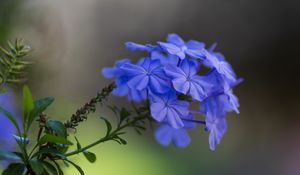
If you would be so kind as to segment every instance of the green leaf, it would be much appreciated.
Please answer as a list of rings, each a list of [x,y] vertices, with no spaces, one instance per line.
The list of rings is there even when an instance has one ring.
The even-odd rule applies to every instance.
[[[88,151],[84,151],[81,153],[83,153],[85,157],[90,163],[94,163],[96,160],[96,155],[93,153]],[[78,139],[77,138],[76,136],[75,139],[77,143],[77,149],[81,149],[81,146]]]
[[[42,162],[38,160],[30,160],[30,161],[29,163],[32,169],[36,175],[42,175],[44,171],[44,168]]]
[[[61,136],[65,138],[67,137],[67,131],[64,124],[62,122],[55,120],[51,120],[47,122],[46,126],[52,130],[57,134],[60,136]]]
[[[130,113],[126,108],[122,108],[120,112],[120,117],[121,121],[122,121],[129,116],[130,116]]]
[[[25,128],[27,121],[28,123],[28,120],[30,116],[31,111],[34,109],[34,104],[31,93],[30,88],[29,90],[28,86],[24,85],[23,88],[23,115],[24,119],[23,124],[24,129],[27,129]]]
[[[3,172],[2,175],[22,175],[25,169],[25,165],[20,163],[14,163],[10,164]]]
[[[46,144],[44,143],[50,142],[58,144],[73,145],[73,143],[69,141],[65,138],[60,136],[57,136],[49,134],[45,134],[39,141],[39,145]]]
[[[84,151],[83,153],[85,157],[90,163],[94,163],[96,160],[96,155],[93,153],[88,151]]]
[[[12,152],[1,150],[0,151],[0,160],[11,160],[15,161],[22,160],[21,157],[20,157],[16,154]]]
[[[71,161],[66,159],[65,161],[66,161],[71,164],[79,171],[81,175],[84,175],[84,173],[82,169],[80,168],[82,167],[80,167]]]
[[[45,161],[42,162],[42,163],[45,169],[49,171],[49,173],[50,171],[52,175],[58,175],[57,169],[50,163]]]
[[[104,120],[107,127],[107,131],[106,136],[109,135],[112,129],[112,127],[110,123],[106,118],[102,117],[100,118]]]
[[[4,114],[11,122],[15,127],[16,128],[19,135],[21,135],[21,131],[18,124],[16,120],[10,113],[0,106],[0,112]]]
[[[46,108],[50,105],[51,105],[54,100],[54,98],[52,97],[48,97],[34,101],[34,106],[31,112],[27,122],[27,131],[30,127],[30,126],[35,119],[38,115],[40,113],[41,113],[46,110]]]

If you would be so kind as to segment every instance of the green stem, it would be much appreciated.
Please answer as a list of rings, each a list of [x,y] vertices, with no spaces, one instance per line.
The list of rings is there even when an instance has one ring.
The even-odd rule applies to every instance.
[[[112,132],[108,135],[84,147],[71,152],[66,154],[65,156],[68,157],[73,155],[78,154],[91,148],[99,144],[107,141],[112,140],[112,138],[114,138],[119,131],[129,126],[130,126],[136,122],[140,120],[142,120],[146,118],[147,118],[146,114],[145,116],[137,117],[133,120],[129,122],[124,125],[119,127]]]

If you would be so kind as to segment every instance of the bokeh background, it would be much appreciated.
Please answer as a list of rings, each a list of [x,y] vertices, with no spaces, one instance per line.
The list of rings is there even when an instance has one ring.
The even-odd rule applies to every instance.
[[[164,40],[167,34],[175,32],[187,39],[195,39],[210,44],[218,42],[218,51],[222,51],[239,76],[246,80],[234,90],[241,102],[240,115],[230,114],[228,118],[229,130],[215,152],[209,150],[207,135],[201,127],[191,132],[192,142],[187,149],[160,146],[155,141],[151,130],[140,136],[131,131],[127,136],[128,146],[122,146],[112,143],[105,143],[91,150],[99,155],[97,162],[93,164],[88,163],[83,156],[74,157],[73,160],[81,163],[87,175],[103,174],[116,175],[122,174],[131,175],[181,175],[185,174],[198,175],[300,175],[300,169],[300,91],[300,59],[299,55],[300,37],[300,3],[295,0],[276,1],[272,0],[89,0],[82,1],[52,0],[40,1],[36,0],[0,0],[0,44],[17,37],[24,38],[33,48],[32,58],[36,63],[30,70],[28,85],[32,88],[35,97],[54,96],[57,102],[47,110],[51,117],[66,120],[75,110],[109,82],[102,77],[100,72],[102,67],[112,66],[116,59],[139,56],[126,50],[123,44],[127,41],[146,43]],[[103,123],[99,120],[99,116],[113,116],[107,110],[101,109],[78,128],[78,137],[84,145],[104,134]],[[114,97],[109,102],[126,106],[126,100]],[[72,168],[66,168],[67,175],[79,174]]]

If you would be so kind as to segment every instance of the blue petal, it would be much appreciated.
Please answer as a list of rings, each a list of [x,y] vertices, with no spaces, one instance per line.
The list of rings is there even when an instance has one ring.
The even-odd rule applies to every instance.
[[[191,140],[185,129],[177,129],[173,135],[173,137],[174,143],[176,147],[180,147],[182,148],[187,147],[190,143]]]
[[[155,131],[155,137],[158,142],[162,145],[166,146],[170,144],[172,140],[172,137],[173,133],[172,135],[173,130],[170,126],[166,125],[163,125]]]
[[[134,76],[136,75],[145,73],[145,71],[141,66],[132,64],[131,63],[128,63],[124,64],[122,67],[121,65],[121,70],[123,70],[126,75],[129,76]]]
[[[150,77],[150,87],[153,92],[161,93],[165,93],[169,91],[170,89],[170,87],[166,80],[164,80],[157,76],[153,75],[151,76]]]
[[[197,101],[201,101],[203,100],[208,96],[207,92],[214,86],[203,79],[203,78],[197,75],[196,75],[191,78],[190,93],[189,93],[193,98],[194,99],[199,100]]]
[[[114,78],[116,75],[116,69],[114,68],[103,68],[102,71],[102,75],[106,78]]]
[[[185,59],[186,60],[183,60],[180,66],[181,68],[185,73],[186,77],[190,77],[196,74],[197,72],[197,64],[196,66],[195,62]]]
[[[117,96],[124,96],[128,94],[128,88],[126,84],[122,84],[124,85],[118,86],[114,89],[112,93]]]
[[[148,76],[144,75],[145,74],[142,74],[135,76],[128,81],[127,84],[130,88],[138,90],[142,90],[146,88],[148,84],[148,80],[149,80]]]
[[[125,45],[128,50],[135,51],[137,50],[144,51],[148,50],[148,47],[144,45],[132,42],[126,42]]]
[[[167,37],[167,42],[174,44],[181,47],[185,45],[185,43],[183,39],[178,35],[173,33],[174,34],[169,34]]]
[[[186,44],[186,47],[187,45],[188,49],[195,50],[201,50],[205,48],[205,44],[203,42],[199,42],[194,40],[189,40]]]
[[[147,96],[147,92],[146,90],[138,91],[139,90],[129,88],[128,91],[128,99],[131,101],[139,102],[145,100],[146,100]]]
[[[173,44],[161,42],[158,42],[159,45],[170,54],[175,55],[178,53],[183,52],[180,50],[182,49],[177,46]]]
[[[194,58],[198,58],[202,60],[204,60],[206,55],[205,54],[205,50],[197,50],[187,49],[185,52],[186,54]]]
[[[171,65],[166,65],[164,69],[165,73],[169,76],[173,78],[184,78],[186,77],[185,72],[184,72],[179,68],[177,66]]]
[[[182,128],[184,126],[183,122],[180,117],[176,110],[174,109],[168,108],[167,113],[167,120],[170,125],[174,128],[177,129]]]
[[[236,76],[234,72],[229,63],[228,63],[224,61],[220,61],[216,67],[217,71],[221,74],[225,76],[227,78],[232,81],[236,81]]]
[[[172,83],[174,87],[176,90],[177,91],[184,94],[187,94],[190,88],[190,82],[187,81],[186,78],[176,78],[172,80]]]
[[[165,119],[167,114],[167,110],[164,104],[160,103],[153,103],[153,105],[152,103],[150,107],[151,113],[151,115],[156,121],[161,122]]]

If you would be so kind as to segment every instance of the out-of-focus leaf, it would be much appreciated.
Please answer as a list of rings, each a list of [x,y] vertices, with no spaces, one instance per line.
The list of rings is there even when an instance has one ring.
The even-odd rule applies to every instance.
[[[52,97],[48,97],[34,101],[34,106],[31,112],[27,122],[27,131],[34,120],[38,115],[40,113],[46,110],[46,109],[54,100],[54,98]]]
[[[57,134],[60,136],[61,136],[65,138],[67,137],[67,131],[64,124],[62,122],[55,120],[51,120],[47,122],[46,126],[52,130]]]
[[[44,161],[42,163],[44,167],[44,169],[45,169],[51,173],[53,175],[58,175],[58,171],[57,170],[55,167],[55,165],[54,167],[51,163]]]
[[[34,107],[34,103],[32,97],[30,89],[29,90],[28,86],[24,85],[23,88],[23,115],[24,119],[23,124],[24,130],[26,126],[26,122],[27,123],[30,116],[30,114]]]
[[[109,135],[112,129],[112,127],[110,123],[106,118],[102,117],[100,118],[104,120],[107,127],[107,131],[106,136]]]
[[[60,136],[57,136],[49,134],[45,134],[39,141],[39,145],[45,144],[45,143],[49,142],[58,144],[73,145],[73,143],[69,141],[65,138]]]
[[[22,175],[25,169],[25,165],[21,163],[14,163],[10,164],[3,172],[2,175]]]
[[[42,162],[38,160],[30,160],[30,161],[29,163],[32,169],[36,175],[42,175],[44,171],[44,168]]]
[[[21,157],[20,157],[16,154],[12,152],[1,150],[0,151],[0,160],[11,160],[16,161],[21,160]]]
[[[80,168],[82,167],[80,167],[73,162],[69,160],[66,159],[65,161],[66,161],[74,166],[78,171],[81,175],[84,175],[84,171]]]

